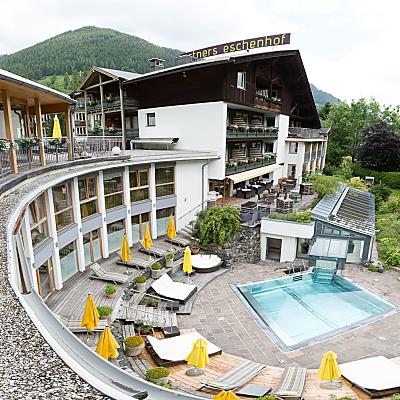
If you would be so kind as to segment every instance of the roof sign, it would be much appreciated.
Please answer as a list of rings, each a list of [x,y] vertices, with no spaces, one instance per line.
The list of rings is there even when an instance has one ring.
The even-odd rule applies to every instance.
[[[290,33],[283,33],[274,35],[264,36],[256,38],[239,40],[240,41],[230,42],[226,43],[208,47],[202,49],[196,50],[181,54],[181,56],[187,56],[195,58],[202,58],[239,51],[249,50],[264,47],[277,46],[279,45],[290,44]]]

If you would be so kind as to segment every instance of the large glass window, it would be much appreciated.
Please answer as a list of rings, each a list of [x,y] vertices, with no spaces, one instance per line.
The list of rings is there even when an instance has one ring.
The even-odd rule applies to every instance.
[[[297,154],[298,152],[298,143],[296,142],[293,142],[289,143],[289,153],[292,154]]]
[[[311,245],[311,239],[299,238],[297,240],[297,257],[302,258],[308,258]]]
[[[156,214],[157,224],[157,235],[159,236],[165,234],[168,224],[169,218],[172,214],[173,217],[175,214],[175,210],[174,206],[169,208],[161,209],[162,210],[157,210]]]
[[[149,173],[148,169],[140,169],[142,170],[134,169],[129,170],[130,192],[130,199],[131,203],[143,200],[149,199]]]
[[[237,88],[242,89],[246,89],[246,72],[238,72],[237,75]]]
[[[48,259],[44,264],[39,267],[36,271],[38,287],[40,296],[44,299],[55,289],[54,282],[53,272],[51,259]]]
[[[98,212],[97,195],[97,176],[84,176],[86,177],[79,178],[78,182],[79,194],[81,217],[84,218],[94,214]]]
[[[101,258],[100,230],[95,230],[83,235],[84,252],[85,258],[85,266]]]
[[[156,182],[156,196],[158,197],[170,195],[174,194],[174,169],[173,165],[168,167],[160,167],[156,168],[155,176]]]
[[[54,207],[56,224],[57,230],[74,223],[73,209],[72,204],[72,182],[67,182],[60,185],[53,187],[52,191],[53,193],[53,203]]]
[[[110,170],[104,173],[104,187],[105,205],[106,209],[114,208],[123,204],[123,186],[122,169],[116,169],[114,170]]]
[[[107,233],[109,252],[111,253],[117,250],[121,247],[122,238],[125,231],[125,222],[124,220],[121,220],[117,221],[107,225]]]
[[[75,241],[59,250],[60,258],[61,269],[62,281],[64,282],[68,279],[72,277],[78,270],[78,262],[76,245]]]
[[[32,246],[35,247],[49,237],[46,210],[45,197],[45,193],[43,193],[30,203],[28,211],[29,218],[32,242]]]
[[[149,223],[150,219],[150,213],[145,213],[138,215],[132,216],[132,224],[131,222],[132,231],[133,243],[138,242],[144,238],[145,228],[146,223]],[[149,230],[151,228],[149,224]]]

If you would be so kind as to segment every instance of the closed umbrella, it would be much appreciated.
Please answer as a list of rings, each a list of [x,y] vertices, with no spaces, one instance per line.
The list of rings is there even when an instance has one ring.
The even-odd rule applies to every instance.
[[[126,264],[130,261],[131,257],[130,249],[129,246],[127,238],[126,233],[124,233],[122,241],[120,250],[121,252],[121,262],[125,264]]]
[[[153,244],[150,232],[148,225],[146,223],[145,232],[144,238],[142,244],[145,249],[152,249],[150,248],[154,245]],[[149,259],[151,259],[151,255],[149,255]]]
[[[191,255],[191,251],[189,247],[187,246],[185,249],[184,253],[183,272],[188,274],[188,282],[190,273],[192,273],[192,268]]]
[[[337,362],[337,354],[332,351],[329,351],[324,354],[319,367],[317,374],[323,382],[320,386],[327,389],[336,389],[341,387],[340,382],[336,382],[337,378],[341,377],[341,372]]]
[[[186,360],[188,364],[194,367],[186,371],[186,374],[190,376],[196,376],[200,375],[204,373],[202,369],[209,364],[208,348],[207,343],[204,339],[199,339],[194,342],[193,347],[191,351],[185,360]]]
[[[113,335],[107,326],[102,333],[98,341],[96,349],[96,353],[107,360],[110,358],[118,358],[118,349],[120,347]]]
[[[99,319],[100,317],[98,311],[91,294],[88,294],[87,300],[86,301],[85,308],[83,316],[81,323],[81,327],[86,327],[87,330],[90,331],[94,330],[99,324]]]
[[[176,236],[176,230],[174,220],[172,215],[170,215],[166,232],[167,237],[170,239],[174,239]]]
[[[222,390],[222,391],[215,395],[211,400],[240,400],[238,396],[237,396],[231,391],[227,391]]]
[[[55,115],[53,123],[53,129],[52,138],[55,139],[61,139],[62,137],[60,125],[60,123],[57,115]]]

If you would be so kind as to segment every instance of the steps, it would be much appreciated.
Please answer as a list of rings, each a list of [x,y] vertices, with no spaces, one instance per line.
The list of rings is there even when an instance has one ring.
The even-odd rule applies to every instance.
[[[193,239],[194,234],[192,225],[188,224],[180,230],[179,233],[183,235],[181,236],[189,237],[187,238]]]
[[[334,274],[335,276],[336,271],[335,269],[315,268],[313,272],[313,282],[317,283],[326,284],[330,284],[332,281]]]

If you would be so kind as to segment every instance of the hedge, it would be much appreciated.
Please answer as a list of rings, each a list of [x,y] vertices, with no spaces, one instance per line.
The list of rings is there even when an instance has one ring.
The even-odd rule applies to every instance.
[[[393,189],[400,189],[400,172],[384,172],[378,171],[371,169],[365,168],[358,164],[353,164],[352,166],[353,176],[360,176],[363,180],[367,176],[373,176],[375,179],[375,183],[381,182]]]

